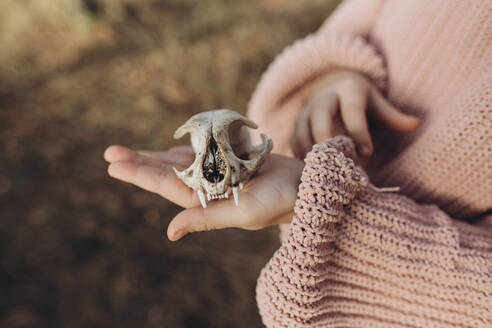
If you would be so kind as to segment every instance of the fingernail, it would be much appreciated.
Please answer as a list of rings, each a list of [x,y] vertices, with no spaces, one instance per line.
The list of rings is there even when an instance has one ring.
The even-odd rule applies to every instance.
[[[365,145],[363,145],[360,150],[362,155],[367,157],[371,155],[371,148],[369,146]]]
[[[176,232],[173,237],[173,240],[176,241],[180,239],[185,235],[187,234],[187,231],[183,230],[180,230]]]

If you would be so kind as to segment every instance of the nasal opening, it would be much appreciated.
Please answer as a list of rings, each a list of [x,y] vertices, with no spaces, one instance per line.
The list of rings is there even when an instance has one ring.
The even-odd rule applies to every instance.
[[[207,148],[207,153],[204,160],[202,167],[203,167],[203,173],[206,180],[213,183],[217,183],[223,180],[225,175],[227,166],[226,163],[225,158],[212,135]]]

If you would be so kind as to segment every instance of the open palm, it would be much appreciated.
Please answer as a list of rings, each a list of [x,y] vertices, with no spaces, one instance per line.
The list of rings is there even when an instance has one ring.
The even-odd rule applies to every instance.
[[[122,146],[110,146],[105,152],[104,157],[110,164],[108,168],[109,175],[117,179],[134,184],[146,190],[156,193],[186,209],[178,214],[170,223],[167,232],[169,240],[177,240],[189,232],[203,231],[233,227],[254,230],[281,223],[288,223],[291,219],[303,165],[302,161],[294,158],[273,154],[269,155],[257,175],[247,183],[239,194],[239,205],[235,207],[234,200],[228,199],[210,202],[205,209],[201,207],[197,194],[176,177],[172,167],[182,170],[193,163],[194,155],[192,147],[176,147],[166,151],[134,151]]]

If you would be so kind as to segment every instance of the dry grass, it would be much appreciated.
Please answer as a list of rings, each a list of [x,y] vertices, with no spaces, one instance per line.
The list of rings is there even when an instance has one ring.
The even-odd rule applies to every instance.
[[[257,327],[261,326],[254,299],[255,280],[264,264],[278,245],[276,229],[253,232],[230,230],[194,234],[172,244],[160,232],[179,209],[160,197],[108,178],[102,154],[107,145],[117,143],[136,148],[163,149],[175,144],[170,135],[191,114],[207,109],[225,107],[243,111],[260,75],[278,52],[295,39],[315,30],[334,6],[334,1],[310,0],[298,1],[152,0],[38,0],[22,1],[0,1],[0,326],[11,327]]]

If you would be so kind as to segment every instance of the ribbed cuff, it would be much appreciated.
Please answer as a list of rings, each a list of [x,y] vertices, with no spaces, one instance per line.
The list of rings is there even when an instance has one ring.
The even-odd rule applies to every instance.
[[[294,210],[295,214],[289,232],[293,238],[302,238],[303,245],[308,245],[329,242],[331,238],[327,233],[322,235],[318,232],[325,230],[330,224],[338,222],[344,215],[344,208],[356,197],[360,190],[368,185],[368,180],[363,170],[354,163],[355,151],[355,146],[352,140],[345,136],[338,136],[324,142],[314,145],[313,149],[306,157],[297,199]]]
[[[365,41],[362,37],[339,34],[315,33],[295,42],[284,50],[271,64],[262,77],[253,95],[249,105],[249,110],[260,112],[275,110],[290,94],[311,80],[336,68],[346,68],[357,71],[365,75],[375,83],[380,89],[385,87],[387,73],[384,67],[382,56],[378,55],[374,47]]]

